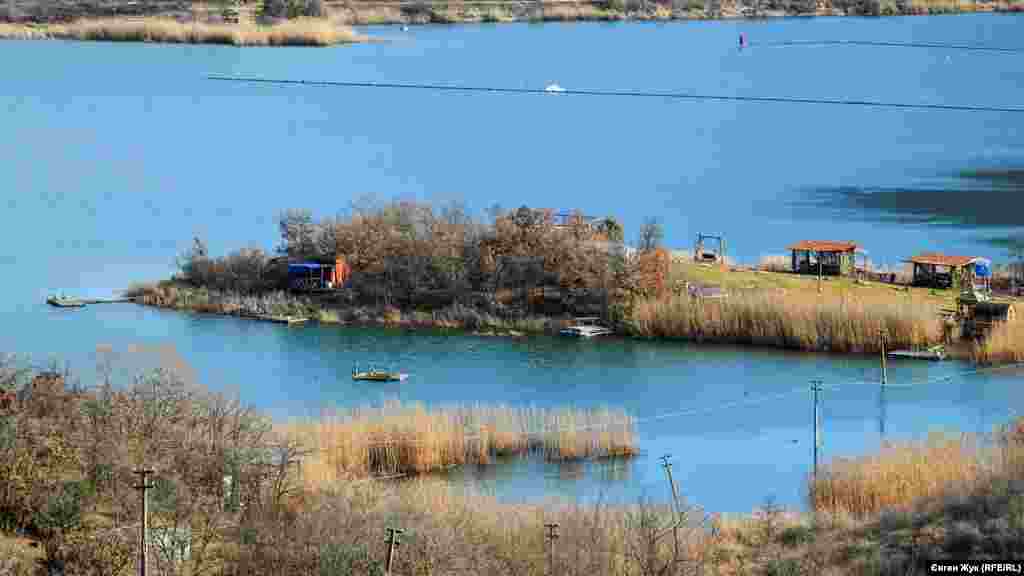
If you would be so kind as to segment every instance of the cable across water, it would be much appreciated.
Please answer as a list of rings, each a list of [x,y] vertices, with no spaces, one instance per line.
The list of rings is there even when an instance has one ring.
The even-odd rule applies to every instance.
[[[279,79],[245,76],[208,75],[206,79],[247,83],[325,87],[404,89],[516,95],[590,96],[646,98],[659,98],[672,100],[774,103],[832,105],[883,108],[946,111],[1002,113],[1024,113],[1024,107],[889,102],[869,100],[846,100],[800,97],[724,95],[676,92],[659,92],[636,90],[561,89],[554,91],[544,88],[525,88],[451,85],[447,84],[362,81],[341,81],[290,79]]]

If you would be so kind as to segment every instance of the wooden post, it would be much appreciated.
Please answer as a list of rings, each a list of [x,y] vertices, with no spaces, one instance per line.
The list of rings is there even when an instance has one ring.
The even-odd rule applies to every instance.
[[[887,381],[887,334],[885,330],[881,328],[880,332],[881,348],[881,384],[883,388],[886,385]]]
[[[153,488],[153,485],[147,482],[147,476],[155,472],[151,469],[138,469],[133,472],[141,477],[141,483],[133,487],[140,491],[142,506],[142,516],[140,528],[139,572],[140,576],[146,576],[147,544],[148,520],[148,505],[147,490]]]
[[[822,390],[821,386],[822,380],[811,380],[811,388],[813,395],[813,478],[816,480],[818,476],[819,460],[820,428],[820,420],[818,395]]]
[[[391,576],[393,572],[391,572],[393,563],[394,549],[400,544],[399,539],[399,535],[403,533],[405,530],[387,527],[386,531],[388,534],[388,539],[386,542],[388,545],[388,554],[386,559],[385,576]]]
[[[816,251],[817,258],[818,262],[818,293],[821,294],[822,292],[822,255],[821,251]]]
[[[547,523],[544,525],[547,530],[545,537],[548,542],[548,572],[549,576],[553,576],[554,572],[553,564],[554,556],[553,551],[554,541],[558,539],[559,536],[557,532],[559,525],[558,523]]]

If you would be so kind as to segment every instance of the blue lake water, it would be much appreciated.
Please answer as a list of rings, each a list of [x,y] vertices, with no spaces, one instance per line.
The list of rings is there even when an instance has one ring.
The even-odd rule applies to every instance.
[[[899,224],[868,217],[835,219],[829,206],[793,208],[806,189],[927,186],[965,169],[1023,165],[1022,114],[933,112],[848,107],[559,96],[516,96],[234,84],[203,79],[210,73],[288,78],[455,83],[471,85],[653,90],[1003,106],[1024,102],[1024,71],[1019,54],[845,46],[735,49],[740,29],[752,43],[791,40],[874,40],[985,44],[1024,49],[1020,15],[647,24],[547,24],[369,29],[391,42],[329,49],[252,49],[59,42],[0,42],[0,165],[3,169],[0,238],[0,350],[62,359],[91,379],[97,345],[173,347],[175,354],[137,353],[126,363],[165,363],[179,355],[201,382],[229,390],[280,418],[315,413],[326,405],[374,402],[386,397],[431,403],[505,402],[511,404],[621,406],[640,418],[760,398],[799,388],[817,376],[829,383],[877,379],[877,360],[624,341],[578,343],[544,338],[522,341],[311,326],[299,329],[116,305],[66,312],[41,303],[50,291],[105,296],[135,280],[165,277],[194,235],[203,237],[214,252],[276,244],[276,211],[296,206],[333,216],[362,194],[464,200],[472,209],[526,204],[617,215],[631,240],[644,216],[662,217],[669,247],[690,247],[696,232],[723,232],[732,255],[751,263],[802,238],[860,239],[876,262],[891,264],[923,248],[1000,257],[980,228]],[[668,495],[655,457],[670,452],[686,496],[714,511],[744,511],[770,497],[798,506],[810,459],[810,394],[801,392],[777,400],[639,424],[641,456],[622,470],[596,465],[577,470],[524,462],[453,473],[510,500],[549,494],[616,499]],[[885,404],[885,433],[892,438],[919,437],[936,428],[984,431],[1020,406],[1019,377],[1004,374],[967,377],[919,388],[889,390]],[[863,453],[879,443],[879,388],[868,385],[827,392],[823,400],[825,456]],[[356,385],[347,377],[354,359],[391,361],[414,375],[402,385]],[[902,382],[966,370],[955,364],[893,363],[889,381]]]

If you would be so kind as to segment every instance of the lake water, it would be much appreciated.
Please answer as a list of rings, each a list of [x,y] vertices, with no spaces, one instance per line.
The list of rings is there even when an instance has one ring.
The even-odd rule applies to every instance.
[[[877,379],[877,360],[621,341],[579,343],[540,338],[527,342],[328,327],[299,329],[115,305],[68,312],[46,308],[41,300],[52,291],[103,297],[135,280],[165,277],[194,235],[206,239],[213,251],[275,244],[277,210],[305,206],[324,216],[337,213],[362,194],[464,200],[472,209],[528,204],[619,216],[631,240],[645,215],[662,217],[669,246],[687,247],[697,232],[724,232],[732,255],[751,262],[802,238],[860,239],[876,262],[890,263],[924,248],[1000,257],[984,240],[1024,224],[1000,220],[1000,227],[903,225],[865,213],[836,220],[832,204],[806,205],[807,190],[956,187],[950,176],[964,170],[1023,165],[1022,114],[933,112],[805,105],[694,102],[561,96],[515,96],[234,84],[204,80],[211,73],[306,79],[457,83],[471,85],[691,91],[701,93],[863,99],[904,102],[1015,106],[1024,100],[1022,55],[938,50],[840,46],[735,49],[739,30],[753,43],[798,40],[922,41],[1024,48],[1020,15],[646,24],[545,24],[371,29],[390,43],[316,50],[40,42],[0,42],[5,73],[0,85],[0,163],[4,177],[0,234],[0,350],[61,358],[91,379],[96,346],[172,346],[204,384],[236,389],[243,399],[282,417],[313,413],[326,405],[371,402],[387,397],[431,403],[507,402],[512,404],[622,406],[640,418],[745,401],[804,387],[812,377],[831,383]],[[639,424],[640,447],[648,453],[622,469],[558,469],[527,461],[456,474],[511,500],[551,494],[616,499],[668,495],[655,457],[671,452],[685,495],[714,511],[744,511],[770,496],[797,505],[810,459],[810,392],[769,401]],[[935,428],[985,430],[1020,405],[1019,377],[985,374],[887,394],[885,432],[891,438],[920,437]],[[824,394],[824,455],[857,454],[878,446],[881,409],[877,387],[865,384]],[[391,361],[414,376],[402,385],[355,385],[348,376],[353,360]],[[902,382],[965,371],[956,364],[893,363],[889,381]]]

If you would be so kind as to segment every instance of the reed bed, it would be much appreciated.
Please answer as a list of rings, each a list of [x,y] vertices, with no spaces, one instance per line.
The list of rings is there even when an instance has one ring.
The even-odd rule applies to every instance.
[[[682,295],[639,301],[634,308],[631,324],[632,332],[642,337],[685,339],[702,342],[744,344],[802,350],[853,353],[877,352],[880,348],[879,328],[888,331],[890,347],[916,347],[932,345],[942,341],[943,326],[933,307],[923,302],[894,301],[892,297],[845,295],[841,294],[775,293],[756,291],[732,293],[724,300],[701,300]]]
[[[809,495],[813,509],[863,518],[889,510],[908,510],[928,500],[963,496],[983,491],[994,479],[1020,477],[1024,460],[1024,420],[1018,420],[1010,425],[997,428],[991,436],[992,443],[969,433],[956,436],[934,434],[925,441],[886,445],[879,453],[852,459],[839,459],[829,464],[819,475],[818,479],[809,481]]]
[[[312,456],[303,462],[303,478],[310,486],[326,486],[343,479],[433,472],[464,464],[489,464],[495,457],[539,454],[552,461],[631,456],[636,454],[633,419],[620,410],[607,409],[585,410],[568,408],[554,409],[475,405],[428,408],[420,404],[404,404],[391,400],[378,407],[363,407],[325,414],[316,421],[293,421],[281,426],[281,432],[288,437],[300,441],[312,450]]]
[[[972,361],[982,365],[990,365],[1007,364],[1024,362],[1024,321],[1018,319],[1013,321],[1000,323],[995,326],[982,342],[975,345],[971,351]]]
[[[168,18],[147,18],[143,19],[110,19],[82,20],[66,24],[55,24],[42,27],[32,27],[8,24],[0,26],[0,37],[26,39],[63,39],[95,41],[174,43],[195,44],[218,44],[240,46],[325,46],[366,41],[364,37],[345,27],[336,25],[324,19],[304,18],[289,20],[277,25],[184,23]]]

